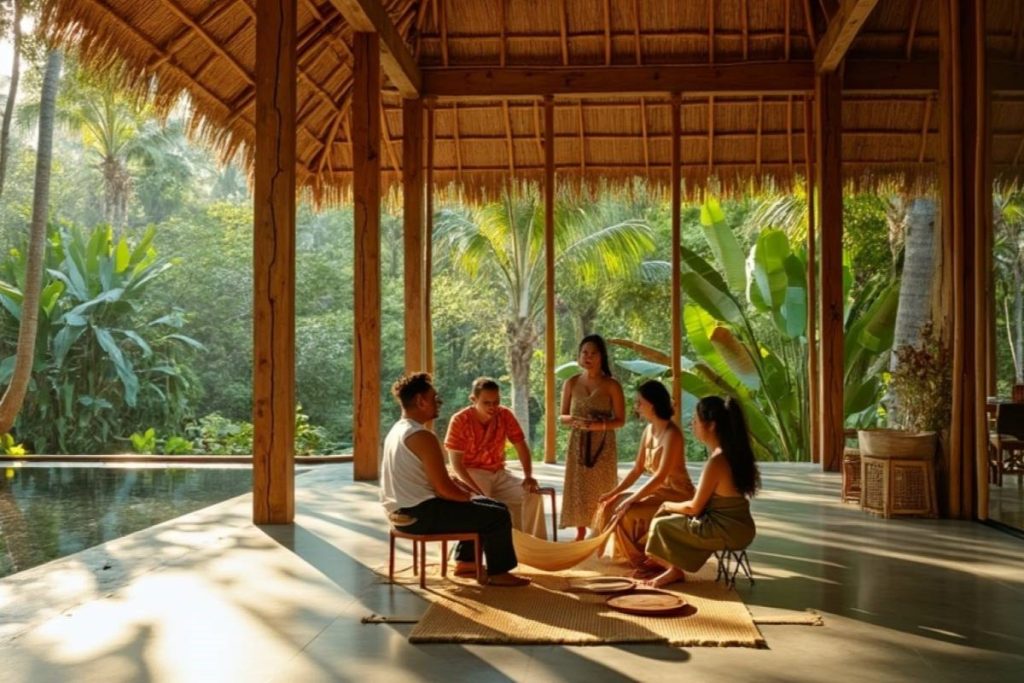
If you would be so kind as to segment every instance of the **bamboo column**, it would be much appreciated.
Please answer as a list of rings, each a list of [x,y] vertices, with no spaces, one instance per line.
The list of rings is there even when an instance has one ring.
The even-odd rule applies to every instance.
[[[403,198],[405,323],[405,372],[421,371],[426,370],[424,334],[426,318],[424,307],[424,211],[425,189],[423,168],[424,124],[423,105],[421,99],[404,99],[403,104],[403,137],[402,141],[403,157],[402,166]]]
[[[969,2],[958,0],[939,0],[939,94],[941,166],[942,248],[936,317],[942,337],[952,351],[953,391],[948,446],[940,472],[940,506],[947,516],[966,519],[987,514],[987,474],[985,397],[988,389],[987,382],[990,282],[987,269],[992,236],[991,206],[992,186],[989,144],[989,115],[985,49],[985,1]]]
[[[294,521],[295,326],[294,284],[295,278],[296,98],[296,0],[256,0],[256,41],[255,136],[253,265],[254,269],[253,332],[254,373],[253,380],[253,521],[257,524],[288,524]]]
[[[555,380],[556,327],[555,322],[555,261],[554,246],[555,173],[554,152],[555,142],[553,98],[549,96],[544,98],[544,129],[545,133],[544,156],[545,169],[544,176],[544,232],[545,254],[545,418],[544,463],[555,463],[557,458],[556,448],[557,400]]]
[[[814,116],[812,101],[808,96],[805,100],[804,115],[804,135],[805,181],[807,194],[808,222],[807,246],[808,252],[807,273],[807,380],[809,404],[808,423],[811,462],[821,463],[821,444],[820,421],[819,352],[817,337],[817,307],[818,303],[817,288],[816,218],[815,194],[813,122]]]
[[[682,423],[681,355],[682,351],[681,251],[681,93],[671,93],[671,125],[672,137],[670,149],[671,159],[670,181],[671,185],[671,287],[670,298],[672,397],[676,412],[676,423]]]
[[[380,277],[380,64],[379,38],[377,34],[356,32],[353,44],[352,133],[354,220],[355,224],[354,267],[354,341],[353,345],[354,387],[354,479],[371,480],[378,478],[380,443],[379,417],[381,392],[380,364],[381,360],[380,328],[381,310]]]
[[[819,422],[820,436],[819,449],[823,469],[828,471],[840,470],[844,441],[843,383],[844,379],[844,311],[842,271],[843,206],[841,148],[842,125],[841,118],[842,103],[841,78],[837,73],[816,76],[815,106],[816,120],[815,133],[817,152],[816,170],[820,211],[820,340],[820,365]]]
[[[427,105],[426,175],[426,201],[423,298],[424,322],[425,367],[427,372],[434,373],[434,361],[432,315],[431,301],[432,297],[433,253],[434,187],[435,116],[435,108],[433,100],[428,100]]]

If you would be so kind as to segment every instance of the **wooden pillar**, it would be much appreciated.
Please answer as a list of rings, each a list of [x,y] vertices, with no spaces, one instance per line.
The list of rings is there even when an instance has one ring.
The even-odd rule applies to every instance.
[[[423,314],[425,318],[423,325],[423,343],[426,356],[427,372],[434,373],[434,320],[431,308],[431,291],[434,281],[434,104],[433,100],[427,100],[427,211],[424,241],[423,270]]]
[[[547,96],[544,101],[544,233],[545,255],[545,418],[544,463],[555,463],[557,458],[556,447],[556,435],[557,415],[560,409],[555,384],[556,346],[555,299],[555,250],[554,227],[555,199],[555,156],[554,105],[552,96]]]
[[[681,255],[680,249],[681,243],[681,94],[672,92],[670,102],[671,129],[672,137],[670,146],[671,218],[671,284],[670,301],[672,398],[676,411],[676,423],[682,423],[682,400],[681,367],[682,344]]]
[[[424,212],[425,190],[423,167],[424,120],[422,99],[404,99],[403,104],[403,160],[402,165],[404,250],[405,336],[405,372],[426,371],[426,361],[424,333],[426,318],[424,307]]]
[[[813,130],[814,126],[814,115],[812,101],[808,96],[805,100],[804,113],[804,136],[805,180],[807,195],[808,214],[807,239],[807,367],[808,407],[808,429],[810,458],[813,463],[821,463],[821,437],[820,426],[821,408],[819,378],[819,349],[817,337],[817,270],[816,221]]]
[[[992,294],[988,264],[992,243],[992,181],[989,144],[989,114],[985,51],[985,1],[939,0],[939,73],[941,229],[942,233],[936,323],[952,354],[953,392],[948,448],[944,449],[939,488],[940,509],[950,517],[966,519],[987,514],[987,474],[985,398],[988,390],[987,373],[990,325],[987,314]]]
[[[296,0],[256,0],[256,15],[255,134],[253,267],[254,271],[253,332],[254,373],[253,382],[253,522],[257,524],[286,524],[294,522],[295,335],[295,295],[296,87]]]
[[[379,421],[381,390],[380,364],[381,360],[380,328],[381,308],[380,279],[380,64],[379,38],[377,34],[356,32],[354,36],[353,51],[352,126],[354,222],[354,360],[354,479],[359,480],[377,479],[380,448],[380,428]]]
[[[841,111],[842,107],[841,76],[837,73],[816,76],[815,107],[815,135],[817,151],[816,177],[818,190],[820,238],[820,367],[819,418],[821,463],[824,470],[836,471],[840,470],[844,441],[843,385],[844,381],[844,312],[842,266],[843,211],[841,147],[842,137]]]

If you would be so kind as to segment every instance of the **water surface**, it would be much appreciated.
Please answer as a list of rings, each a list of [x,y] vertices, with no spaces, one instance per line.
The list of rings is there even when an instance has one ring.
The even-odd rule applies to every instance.
[[[252,479],[251,468],[188,468],[100,466],[23,466],[4,468],[0,477],[0,577],[15,573],[137,531],[250,491]]]

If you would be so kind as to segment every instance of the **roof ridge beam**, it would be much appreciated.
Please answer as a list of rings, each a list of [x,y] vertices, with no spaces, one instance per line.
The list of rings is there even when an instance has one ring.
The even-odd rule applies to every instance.
[[[786,95],[813,91],[815,64],[808,60],[786,62],[769,62],[708,65],[698,64],[685,65],[536,67],[428,67],[421,70],[423,96],[462,101],[476,99],[533,98],[547,95],[576,97],[610,95],[622,96],[667,95],[675,90],[692,96],[723,95]],[[846,60],[844,75],[844,94],[895,93],[920,95],[935,92],[938,87],[937,62],[933,60],[873,59]],[[991,65],[990,81],[993,92],[1024,93],[1024,71],[1015,63],[994,61]]]
[[[677,91],[691,93],[743,93],[800,92],[813,89],[813,63],[805,62],[772,62],[707,65],[556,67],[455,67],[422,69],[422,92],[424,96],[460,98],[483,97],[533,97],[549,95],[653,94]]]
[[[422,89],[420,70],[383,6],[379,0],[330,0],[332,4],[355,32],[378,33],[381,52],[381,65],[390,80],[404,97],[411,98],[419,97]]]
[[[843,0],[836,15],[829,22],[827,30],[815,52],[815,62],[817,73],[824,74],[834,72],[842,61],[866,20],[877,4],[879,0]]]

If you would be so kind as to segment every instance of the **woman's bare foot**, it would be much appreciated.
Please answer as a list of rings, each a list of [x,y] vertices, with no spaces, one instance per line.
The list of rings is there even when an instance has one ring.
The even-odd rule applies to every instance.
[[[585,539],[587,530],[587,527],[577,527],[576,541],[581,541]]]
[[[641,582],[641,586],[649,588],[661,588],[673,583],[685,581],[685,573],[677,568],[672,567],[652,579]]]
[[[455,567],[454,574],[457,576],[476,576],[477,572],[477,565],[473,562],[468,562],[458,561]]]
[[[522,587],[530,584],[531,580],[527,578],[514,575],[510,573],[505,573],[488,576],[486,580],[486,585],[501,587]]]
[[[663,568],[657,565],[645,563],[635,569],[630,575],[631,578],[638,580],[649,580],[664,572]]]

